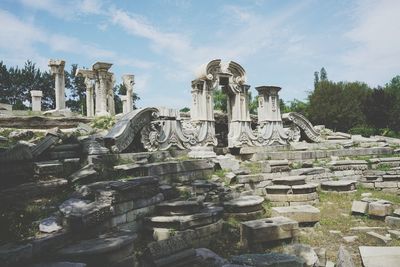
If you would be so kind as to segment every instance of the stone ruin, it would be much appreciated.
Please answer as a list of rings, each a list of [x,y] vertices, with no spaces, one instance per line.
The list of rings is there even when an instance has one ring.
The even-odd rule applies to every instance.
[[[321,208],[321,195],[355,196],[358,188],[368,189],[372,192],[388,192],[395,195],[400,193],[400,159],[397,155],[400,140],[381,136],[367,138],[332,131],[322,126],[314,126],[303,115],[293,112],[282,115],[279,108],[279,86],[258,86],[258,118],[250,116],[246,71],[237,63],[214,60],[203,66],[192,84],[192,104],[189,115],[165,107],[150,107],[132,110],[134,75],[123,75],[123,81],[128,93],[123,97],[124,113],[108,131],[97,131],[88,125],[92,117],[115,114],[112,89],[115,78],[110,71],[111,63],[96,62],[91,69],[78,69],[77,74],[85,78],[88,119],[79,117],[68,119],[62,116],[65,110],[63,75],[64,61],[49,61],[56,80],[56,108],[51,117],[34,117],[24,122],[34,129],[26,130],[14,130],[6,137],[0,137],[0,142],[13,144],[0,149],[0,208],[5,212],[26,202],[30,203],[49,196],[67,194],[46,211],[46,215],[34,224],[37,233],[27,239],[0,243],[0,266],[334,266],[330,248],[314,247],[299,242],[304,235],[322,228],[323,212]],[[372,193],[366,193],[349,204],[350,215],[368,216],[385,227],[358,226],[348,230],[357,233],[364,231],[369,238],[384,246],[392,244],[392,238],[400,238],[400,203],[372,197]],[[399,246],[383,247],[359,246],[357,252],[364,266],[399,266]],[[226,115],[213,111],[213,91],[219,88],[228,96],[228,111]],[[354,266],[355,257],[343,246],[339,246],[336,258],[337,266]],[[18,117],[9,118],[0,115],[0,125],[9,124],[17,126]],[[35,110],[39,111],[41,93],[32,91]],[[358,238],[354,236],[343,236],[343,242],[347,246]],[[36,139],[32,131],[39,128],[43,134]],[[281,251],[273,250],[277,246],[283,246]],[[228,246],[219,242],[228,239]],[[227,130],[224,136],[221,130],[224,126]]]

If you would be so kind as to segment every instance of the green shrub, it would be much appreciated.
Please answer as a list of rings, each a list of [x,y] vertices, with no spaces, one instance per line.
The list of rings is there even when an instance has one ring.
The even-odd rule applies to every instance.
[[[115,118],[111,116],[101,116],[94,118],[94,119],[91,124],[91,127],[99,129],[104,129],[106,130],[111,128],[115,123]]]
[[[375,128],[367,126],[358,126],[351,128],[349,131],[350,134],[355,135],[361,135],[365,137],[371,137],[369,136],[373,135],[377,134],[378,131]]]

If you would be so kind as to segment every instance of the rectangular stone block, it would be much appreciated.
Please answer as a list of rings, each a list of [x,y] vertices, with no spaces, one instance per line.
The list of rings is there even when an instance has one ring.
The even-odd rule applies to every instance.
[[[244,222],[241,223],[240,233],[241,235],[241,243],[246,247],[268,242],[280,240],[289,239],[297,236],[298,232],[298,223],[295,221],[285,217],[274,217],[272,218],[267,218],[256,220]]]
[[[400,229],[400,217],[386,216],[385,219],[386,224],[390,227],[398,229]]]
[[[368,206],[369,206],[368,202],[360,201],[353,201],[352,204],[352,210],[351,208],[352,213],[365,214],[369,213],[368,212]]]
[[[369,203],[368,210],[368,214],[373,216],[384,217],[391,214],[392,209],[392,205],[390,203],[384,202],[377,201]]]
[[[280,207],[276,207],[272,208],[272,212],[271,216],[276,217],[280,216],[289,218],[290,219],[297,221],[299,223],[314,223],[319,221],[320,219],[320,210],[310,205],[297,205],[299,206]]]
[[[375,182],[375,188],[396,188],[398,187],[398,183],[396,182]]]

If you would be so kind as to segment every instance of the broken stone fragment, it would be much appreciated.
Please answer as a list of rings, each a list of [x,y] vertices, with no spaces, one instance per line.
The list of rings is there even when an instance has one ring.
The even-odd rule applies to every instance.
[[[59,221],[56,217],[52,216],[42,220],[39,225],[39,230],[42,232],[46,233],[50,233],[58,231],[62,229],[62,228],[59,223]]]
[[[337,258],[336,267],[355,267],[355,265],[352,259],[351,255],[346,249],[343,245],[340,245]]]
[[[296,256],[300,258],[304,261],[305,267],[310,267],[319,266],[319,260],[317,255],[313,248],[312,249],[309,245],[301,244],[296,244],[292,245],[286,246],[284,250],[287,254]]]

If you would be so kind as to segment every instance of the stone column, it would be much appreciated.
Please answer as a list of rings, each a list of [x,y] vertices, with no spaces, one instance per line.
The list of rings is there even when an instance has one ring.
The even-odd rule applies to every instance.
[[[109,77],[108,75],[107,92],[107,110],[112,116],[115,115],[115,107],[114,92],[113,90],[115,82],[115,77],[113,73],[108,73]]]
[[[76,72],[76,76],[80,76],[85,78],[84,81],[86,88],[86,102],[87,116],[89,117],[93,117],[94,115],[94,109],[95,105],[94,100],[94,94],[95,80],[96,76],[94,71],[86,69],[78,69]]]
[[[127,96],[125,95],[121,95],[120,98],[122,102],[122,107],[123,109],[122,113],[125,114],[130,111],[128,111],[127,100]]]
[[[32,101],[32,111],[41,111],[41,107],[42,91],[38,90],[31,90],[30,93],[31,93]]]
[[[49,65],[51,72],[51,74],[55,76],[55,90],[56,106],[56,110],[60,110],[65,109],[65,77],[64,73],[65,61],[61,60],[51,60],[49,61]]]
[[[286,141],[288,138],[284,130],[280,110],[279,101],[279,97],[278,92],[282,89],[277,86],[260,86],[255,88],[259,93],[259,97],[258,118],[258,122],[261,128],[260,132],[262,137],[267,143],[267,145],[278,144],[286,144]]]
[[[126,74],[127,75],[123,75],[122,78],[124,84],[126,88],[126,98],[127,112],[129,112],[133,110],[133,85],[135,84],[134,81],[134,75],[130,75]]]
[[[85,77],[86,93],[86,101],[87,117],[93,117],[94,115],[94,84],[93,80],[88,77]]]
[[[260,125],[266,122],[272,122],[270,121],[278,122],[282,122],[279,104],[279,97],[278,92],[282,89],[277,86],[260,86],[255,88],[259,93],[258,121]]]
[[[96,83],[96,116],[98,116],[111,115],[108,111],[107,104],[107,98],[109,79],[109,75],[108,71],[112,65],[113,64],[101,62],[96,62],[93,66],[93,70],[95,71],[97,80]]]

